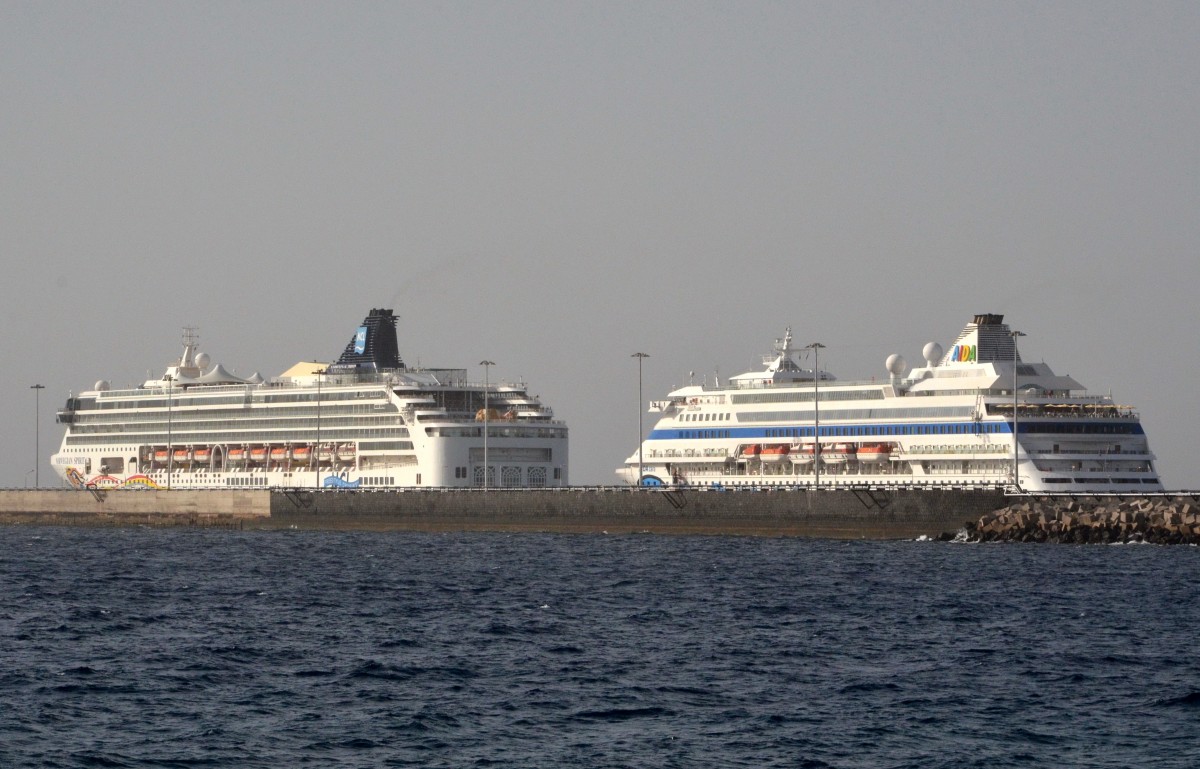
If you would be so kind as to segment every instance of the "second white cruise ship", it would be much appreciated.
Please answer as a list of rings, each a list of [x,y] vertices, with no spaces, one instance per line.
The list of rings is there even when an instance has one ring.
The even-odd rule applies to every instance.
[[[659,418],[647,438],[616,472],[625,483],[655,486],[853,487],[1002,487],[1028,492],[1083,493],[1155,492],[1164,490],[1137,413],[1107,396],[1089,394],[1073,378],[1055,374],[1047,364],[1021,361],[1014,333],[998,314],[975,315],[946,353],[936,342],[924,346],[925,366],[910,370],[898,354],[886,359],[887,381],[839,381],[819,367],[820,345],[794,348],[790,328],[764,362],[764,370],[740,374],[724,384],[687,386],[648,406]],[[801,355],[810,355],[813,361],[807,369]]]
[[[74,486],[92,488],[212,488],[265,487],[382,488],[427,487],[541,488],[567,486],[568,428],[521,383],[490,382],[485,360],[483,381],[469,381],[466,369],[407,368],[400,357],[393,311],[374,308],[359,326],[336,364],[299,363],[277,378],[237,377],[199,352],[194,332],[185,334],[183,356],[160,377],[129,389],[113,389],[106,380],[68,400],[57,419],[67,427],[60,449],[50,459],[58,475]]]

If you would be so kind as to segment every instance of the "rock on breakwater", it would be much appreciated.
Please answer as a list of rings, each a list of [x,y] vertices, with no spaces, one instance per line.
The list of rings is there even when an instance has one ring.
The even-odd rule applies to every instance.
[[[1179,496],[1115,498],[1095,497],[1043,497],[1022,499],[981,517],[974,525],[967,527],[967,538],[972,541],[1000,541],[1078,543],[1103,543],[1146,542],[1162,544],[1200,544],[1200,500],[1191,496]]]

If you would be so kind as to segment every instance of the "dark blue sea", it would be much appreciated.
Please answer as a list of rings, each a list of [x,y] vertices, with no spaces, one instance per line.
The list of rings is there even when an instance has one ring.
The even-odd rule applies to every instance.
[[[1191,547],[839,542],[773,538],[296,532],[41,528],[0,526],[0,767],[988,767],[1200,767],[1200,550]]]

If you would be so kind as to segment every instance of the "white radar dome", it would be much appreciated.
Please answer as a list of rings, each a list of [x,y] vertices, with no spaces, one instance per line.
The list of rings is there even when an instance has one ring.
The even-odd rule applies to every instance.
[[[935,366],[941,359],[944,352],[942,346],[935,342],[930,342],[925,345],[922,352],[924,358],[930,367]]]
[[[908,365],[904,358],[898,354],[890,354],[885,361],[885,366],[888,372],[893,376],[901,376],[908,370]]]
[[[97,391],[108,391],[111,386],[110,381],[101,379],[95,382],[94,389]]]
[[[207,353],[201,351],[195,358],[196,365],[202,370],[208,368],[211,358]]]

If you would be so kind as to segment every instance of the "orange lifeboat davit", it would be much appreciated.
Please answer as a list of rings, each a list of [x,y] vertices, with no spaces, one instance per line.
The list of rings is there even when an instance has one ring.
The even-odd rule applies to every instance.
[[[788,444],[776,444],[774,445],[766,445],[761,448],[760,457],[761,461],[765,463],[776,463],[784,461],[788,456],[790,448]]]
[[[821,451],[821,458],[824,464],[843,464],[855,458],[856,454],[856,449],[854,445],[845,443],[839,443]]]
[[[815,451],[813,444],[807,444],[794,448],[790,453],[790,458],[792,463],[798,465],[807,465],[813,463]]]
[[[886,461],[891,456],[891,448],[890,444],[865,444],[859,448],[856,454],[859,461],[863,463],[874,464]]]

